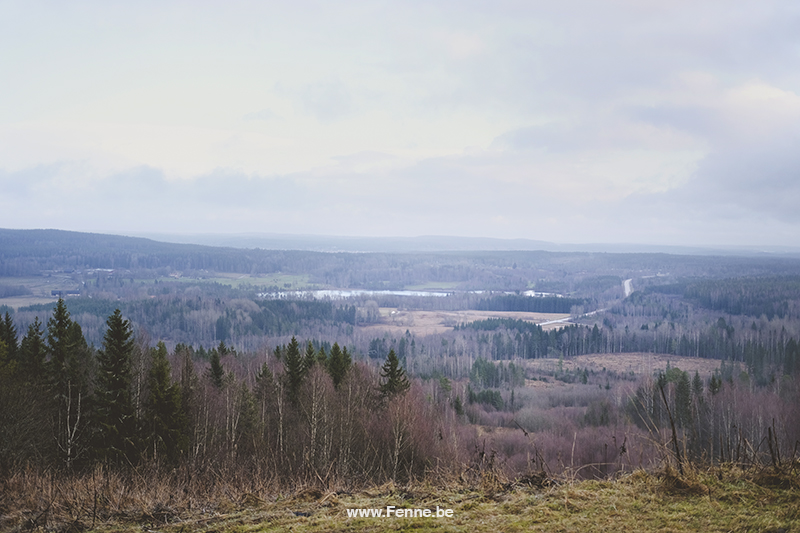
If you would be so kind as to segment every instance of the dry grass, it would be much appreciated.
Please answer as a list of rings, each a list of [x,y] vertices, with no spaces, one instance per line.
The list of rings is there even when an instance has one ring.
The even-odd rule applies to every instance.
[[[520,312],[477,311],[473,310],[457,311],[425,311],[403,310],[395,308],[380,308],[381,315],[378,323],[361,326],[363,330],[373,330],[382,334],[386,332],[395,335],[401,335],[408,331],[417,336],[443,333],[451,331],[455,325],[492,318],[507,318],[526,321],[536,324],[553,320],[569,317],[569,314]],[[566,324],[550,324],[542,329],[551,329],[564,326]]]
[[[655,372],[666,369],[668,362],[671,367],[677,367],[692,374],[696,371],[704,378],[709,377],[714,371],[719,369],[720,360],[678,356],[667,354],[639,353],[607,353],[584,355],[566,358],[559,363],[559,359],[545,358],[525,361],[526,367],[546,371],[553,371],[560,363],[564,371],[571,372],[578,368],[585,368],[596,371],[607,370],[620,374],[651,375]]]
[[[186,496],[175,497],[170,505],[170,494],[153,491],[138,496],[120,480],[113,481],[102,495],[104,512],[93,523],[86,507],[91,501],[75,506],[80,492],[90,491],[83,497],[92,496],[91,487],[64,485],[57,489],[61,494],[46,492],[28,497],[34,512],[3,508],[2,530],[160,532],[213,531],[223,533],[278,531],[312,532],[333,531],[458,531],[472,533],[506,531],[793,531],[800,529],[800,493],[797,476],[766,471],[750,473],[728,468],[691,472],[681,477],[669,468],[656,473],[638,471],[615,480],[574,482],[567,480],[541,482],[539,477],[527,476],[536,483],[506,483],[494,476],[477,476],[469,483],[453,483],[444,488],[424,483],[401,486],[390,484],[354,492],[344,492],[329,488],[309,487],[285,494],[273,489],[257,494],[229,486],[224,490],[206,491],[205,498],[212,496],[219,499],[212,505],[197,497],[195,507],[185,506]],[[453,518],[348,518],[347,509],[369,508],[384,509],[389,505],[404,508],[446,508],[454,510]],[[49,519],[34,516],[48,499],[52,502]]]

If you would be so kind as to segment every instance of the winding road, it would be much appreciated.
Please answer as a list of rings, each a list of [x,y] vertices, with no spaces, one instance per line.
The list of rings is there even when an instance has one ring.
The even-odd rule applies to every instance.
[[[604,308],[593,311],[576,316],[572,316],[560,319],[543,322],[538,324],[538,325],[542,326],[559,323],[566,323],[576,319],[582,318],[606,311],[609,308]],[[626,298],[632,294],[633,290],[632,279],[626,279],[623,283],[624,297]]]

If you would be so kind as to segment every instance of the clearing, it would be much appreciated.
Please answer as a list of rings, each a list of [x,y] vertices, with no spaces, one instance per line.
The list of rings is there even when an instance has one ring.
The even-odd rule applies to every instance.
[[[452,331],[456,325],[492,318],[506,318],[520,320],[538,324],[559,319],[568,318],[570,314],[548,313],[517,312],[477,311],[473,310],[455,311],[426,311],[404,310],[397,308],[380,308],[380,317],[379,322],[360,326],[365,330],[374,330],[377,336],[386,333],[394,335],[403,335],[407,330],[414,335],[421,336]],[[542,329],[551,329],[565,326],[563,324],[548,324]]]
[[[593,354],[570,357],[560,360],[556,358],[545,358],[515,361],[515,364],[524,364],[526,368],[536,371],[553,372],[559,369],[566,372],[572,372],[579,368],[597,372],[604,371],[614,372],[618,374],[651,375],[659,371],[665,371],[668,365],[689,373],[690,377],[697,371],[702,378],[707,378],[720,368],[721,361],[717,359],[707,359],[666,354],[642,353],[607,353],[605,354]],[[539,387],[548,386],[553,387],[565,385],[561,381],[555,381],[546,383],[534,381],[532,386]]]

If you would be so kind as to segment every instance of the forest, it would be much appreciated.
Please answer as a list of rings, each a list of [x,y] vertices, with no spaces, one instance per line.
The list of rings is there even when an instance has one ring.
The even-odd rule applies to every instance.
[[[682,470],[690,465],[795,468],[800,437],[800,374],[800,260],[788,256],[728,257],[530,252],[449,252],[353,254],[224,249],[63,232],[20,233],[1,230],[0,265],[0,509],[4,509],[1,529],[43,525],[46,504],[31,496],[45,481],[74,491],[71,501],[83,525],[114,513],[104,486],[138,486],[137,478],[157,476],[176,493],[191,494],[194,502],[218,500],[220,488],[235,486],[239,494],[264,494],[313,486],[349,491],[391,483],[485,483],[486,478],[511,480],[604,479],[667,464]],[[396,322],[401,314],[442,313],[448,318],[435,328]],[[314,298],[313,289],[375,289],[347,297]],[[626,279],[635,290],[626,295]]]

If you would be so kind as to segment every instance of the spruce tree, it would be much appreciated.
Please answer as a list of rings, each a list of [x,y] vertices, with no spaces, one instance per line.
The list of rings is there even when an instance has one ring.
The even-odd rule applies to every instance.
[[[17,332],[9,312],[6,312],[3,320],[0,320],[0,341],[4,342],[6,346],[7,358],[12,361],[18,361],[18,351],[19,349],[17,336]]]
[[[44,339],[44,334],[42,330],[42,325],[37,315],[34,322],[29,325],[27,332],[20,344],[20,363],[23,379],[29,383],[38,383],[43,384],[46,380],[46,357],[47,351]]]
[[[52,406],[53,434],[56,447],[56,455],[62,459],[67,468],[71,468],[73,464],[84,452],[85,429],[88,421],[89,395],[90,352],[79,325],[71,320],[69,312],[63,299],[59,299],[47,326],[46,350],[50,358],[47,363],[48,387],[50,391],[49,400]]]
[[[399,394],[405,393],[410,388],[410,384],[405,374],[393,349],[391,349],[382,368],[381,377],[385,380],[380,386],[380,391],[383,398],[387,399]]]
[[[326,368],[329,362],[328,359],[324,346],[321,346],[318,352],[317,353],[317,363]]]
[[[222,389],[225,383],[225,371],[221,362],[220,353],[216,348],[211,350],[210,366],[208,370],[208,375],[209,379],[214,386],[219,389]]]
[[[107,320],[108,328],[104,336],[103,349],[98,356],[99,367],[97,376],[95,424],[95,450],[100,457],[112,462],[120,463],[131,462],[135,459],[136,440],[136,425],[131,397],[131,358],[134,347],[131,326],[128,320],[124,320],[118,308]]]
[[[334,342],[328,362],[328,371],[332,379],[334,385],[337,389],[346,375],[351,365],[351,359],[346,347],[344,349],[340,349],[339,344]]]
[[[681,427],[688,427],[691,423],[691,386],[688,374],[686,371],[680,373],[676,386],[675,393],[675,400],[676,420]]]
[[[295,404],[298,400],[299,392],[305,373],[305,367],[303,358],[301,355],[298,342],[294,336],[293,336],[283,355],[283,360],[285,372],[285,376],[289,398]]]
[[[304,370],[307,374],[317,361],[316,352],[313,345],[311,341],[308,341],[305,351],[303,365],[304,363]]]
[[[71,323],[70,314],[66,307],[64,300],[60,298],[57,303],[52,316],[48,319],[47,330],[47,349],[49,357],[48,365],[51,382],[55,385],[57,390],[63,391],[67,377],[66,371],[67,365],[67,357],[69,349],[68,344],[68,333]]]
[[[156,348],[150,349],[151,363],[147,378],[147,386],[149,393],[145,406],[145,421],[144,426],[147,437],[147,453],[157,460],[165,460],[170,463],[175,463],[182,453],[186,451],[187,445],[183,432],[185,425],[185,419],[182,411],[180,387],[171,381],[171,370],[167,355],[167,349],[163,342],[159,342]]]

